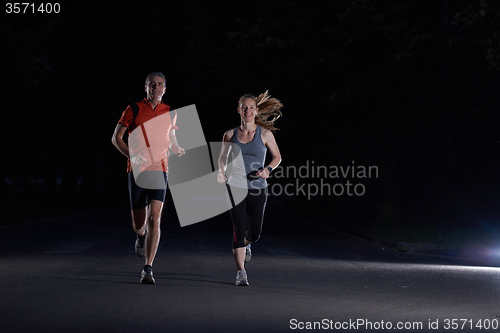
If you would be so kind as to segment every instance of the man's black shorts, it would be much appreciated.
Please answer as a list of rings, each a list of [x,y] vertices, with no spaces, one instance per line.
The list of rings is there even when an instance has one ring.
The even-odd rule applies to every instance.
[[[154,180],[156,186],[151,186],[151,188],[145,188],[138,186],[135,180],[133,172],[128,172],[128,182],[131,210],[140,209],[146,207],[152,200],[156,200],[164,202],[166,193],[167,185],[167,180],[168,176],[166,172],[160,171],[147,171],[140,174],[139,177],[146,177]],[[160,189],[158,185],[158,181],[162,183],[164,178],[164,188]]]

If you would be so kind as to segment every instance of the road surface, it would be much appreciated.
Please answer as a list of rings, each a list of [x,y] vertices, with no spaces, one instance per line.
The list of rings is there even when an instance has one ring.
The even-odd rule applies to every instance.
[[[153,267],[156,285],[139,285],[143,261],[133,251],[135,238],[126,206],[53,218],[0,229],[0,320],[3,332],[282,332],[305,331],[309,329],[346,332],[385,331],[419,332],[499,332],[499,313],[500,269],[463,259],[397,252],[369,242],[322,227],[313,220],[281,219],[269,215],[265,221],[261,240],[253,245],[253,257],[247,268],[250,287],[234,286],[236,272],[231,250],[231,223],[227,213],[208,221],[181,228],[170,205],[163,216],[161,245]],[[271,205],[268,210],[278,212],[280,207]]]

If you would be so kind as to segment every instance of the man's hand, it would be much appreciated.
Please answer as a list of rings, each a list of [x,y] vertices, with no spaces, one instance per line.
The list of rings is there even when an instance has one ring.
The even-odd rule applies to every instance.
[[[136,165],[141,166],[148,162],[148,160],[141,155],[137,155],[135,156],[134,156],[130,159],[131,163]]]
[[[219,183],[224,183],[227,179],[224,173],[223,172],[219,172],[217,176],[217,179]]]
[[[171,146],[172,151],[179,157],[185,154],[185,150],[181,147],[175,144]]]

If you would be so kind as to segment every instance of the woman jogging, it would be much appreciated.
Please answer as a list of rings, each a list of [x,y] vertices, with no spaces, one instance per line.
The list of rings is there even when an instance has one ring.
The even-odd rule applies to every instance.
[[[239,99],[238,109],[241,125],[224,133],[223,144],[218,162],[219,166],[218,183],[227,182],[229,195],[233,206],[230,212],[233,224],[233,253],[237,268],[236,285],[248,286],[249,284],[244,265],[251,257],[251,244],[259,239],[261,231],[265,206],[267,199],[267,179],[273,169],[277,167],[281,161],[281,156],[272,131],[276,130],[273,123],[282,115],[280,110],[283,105],[279,100],[270,97],[267,91],[257,97],[247,94]],[[225,174],[228,155],[231,151],[234,160],[238,150],[242,154],[244,166],[234,165],[228,181]],[[248,193],[243,201],[234,206],[232,192],[248,189]],[[268,165],[264,166],[267,149],[271,152],[272,159]]]

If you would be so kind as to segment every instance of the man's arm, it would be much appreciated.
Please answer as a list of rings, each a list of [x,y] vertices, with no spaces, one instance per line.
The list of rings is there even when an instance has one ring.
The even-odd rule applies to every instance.
[[[174,153],[178,156],[183,156],[181,155],[185,154],[185,150],[181,147],[179,147],[175,134],[175,130],[170,130],[169,135],[170,143],[170,147]]]
[[[127,128],[126,126],[119,124],[116,127],[111,140],[113,145],[124,155],[128,158],[129,158],[129,149],[126,143],[124,142],[123,137]]]

